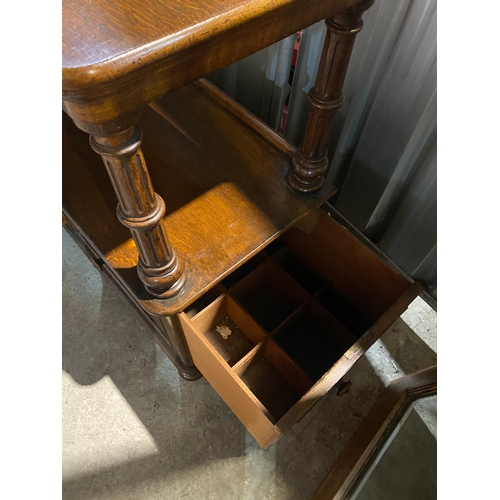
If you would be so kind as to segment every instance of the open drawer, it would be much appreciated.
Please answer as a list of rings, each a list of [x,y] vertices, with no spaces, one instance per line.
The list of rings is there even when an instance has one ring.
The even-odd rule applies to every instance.
[[[410,282],[391,268],[340,224],[318,209],[313,212],[226,279],[212,294],[195,312],[185,311],[180,318],[195,365],[238,417],[262,448],[269,447],[306,414],[317,401],[332,388],[363,354],[402,313],[422,289],[420,284]]]

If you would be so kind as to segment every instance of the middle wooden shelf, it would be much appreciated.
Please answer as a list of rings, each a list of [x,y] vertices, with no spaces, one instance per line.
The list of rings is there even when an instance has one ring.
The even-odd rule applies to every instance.
[[[178,313],[239,267],[334,193],[336,189],[327,186],[313,195],[301,195],[289,187],[287,179],[295,149],[266,125],[206,80],[201,80],[168,95],[146,108],[139,124],[143,131],[142,147],[154,189],[166,202],[167,212],[162,224],[176,252],[186,263],[187,281],[183,292],[169,299],[156,299],[147,293],[137,276],[138,251],[129,233],[116,219],[116,197],[101,160],[89,147],[87,135],[77,129],[66,116],[63,121],[63,210],[75,228],[114,274],[116,278],[148,313],[161,316]]]

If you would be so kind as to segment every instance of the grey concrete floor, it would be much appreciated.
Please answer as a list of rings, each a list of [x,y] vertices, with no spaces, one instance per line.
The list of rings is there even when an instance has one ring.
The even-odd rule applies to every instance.
[[[436,313],[419,297],[352,369],[347,378],[354,383],[349,393],[339,398],[334,391],[327,395],[288,433],[277,444],[263,451],[204,378],[193,383],[181,380],[175,368],[156,345],[134,314],[121,300],[110,283],[97,272],[63,229],[63,307],[62,348],[63,426],[63,496],[64,500],[103,499],[110,500],[155,499],[240,500],[257,499],[290,500],[310,498],[347,442],[390,381],[436,363]],[[427,425],[435,428],[435,415],[426,413]]]

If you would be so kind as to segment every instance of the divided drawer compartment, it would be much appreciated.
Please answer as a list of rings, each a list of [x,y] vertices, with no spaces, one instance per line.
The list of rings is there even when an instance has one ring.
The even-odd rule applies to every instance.
[[[243,423],[263,449],[275,442],[289,429],[327,392],[331,389],[363,354],[402,313],[423,288],[417,283],[411,283],[396,272],[337,222],[318,209],[308,216],[227,278],[192,310],[181,314],[180,318],[195,365]]]

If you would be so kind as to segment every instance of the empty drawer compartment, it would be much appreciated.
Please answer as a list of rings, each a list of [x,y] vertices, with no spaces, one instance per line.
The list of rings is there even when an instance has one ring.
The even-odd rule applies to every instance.
[[[315,210],[277,240],[277,252],[267,252],[267,258],[220,297],[193,318],[181,313],[180,318],[195,365],[264,449],[273,444],[308,412],[349,370],[353,365],[405,310],[422,289],[420,284],[411,282],[400,275],[342,226],[320,210]],[[236,329],[234,350],[213,329],[229,319],[228,327]]]

